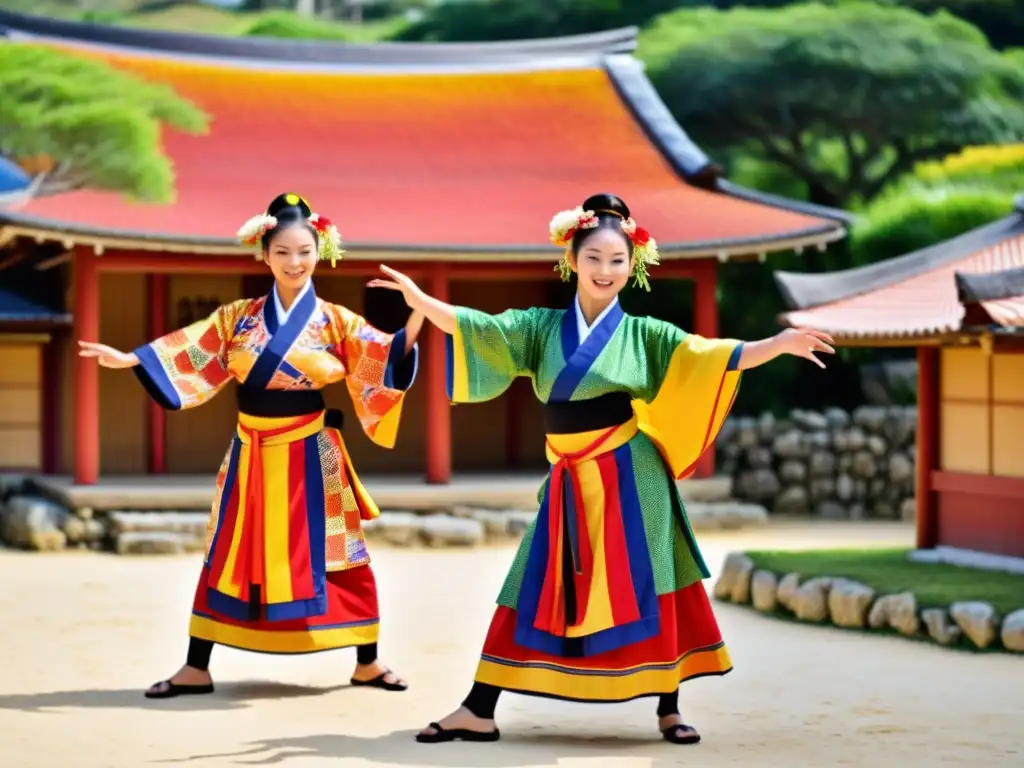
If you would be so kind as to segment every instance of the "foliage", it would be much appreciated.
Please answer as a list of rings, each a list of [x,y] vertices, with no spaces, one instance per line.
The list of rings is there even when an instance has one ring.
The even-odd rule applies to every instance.
[[[1024,190],[1024,143],[993,146],[974,146],[940,160],[922,163],[916,167],[913,175],[903,183],[933,185],[942,183],[973,184],[1000,189],[1009,192]]]
[[[19,161],[43,157],[52,159],[56,170],[48,177],[45,189],[56,190],[86,187],[123,193],[139,200],[168,202],[173,197],[174,177],[172,165],[161,149],[161,125],[196,134],[206,131],[208,118],[196,107],[178,96],[170,87],[148,82],[98,61],[36,45],[9,43],[0,45],[0,87],[5,107],[0,112],[0,153]]]
[[[1024,189],[1024,143],[1011,145],[970,147],[939,160],[919,163],[914,170],[891,185],[870,204],[851,232],[851,250],[855,264],[862,264],[896,256],[935,244],[1008,215],[1012,209],[1015,195]]]
[[[594,32],[627,25],[646,23],[660,13],[683,6],[703,4],[702,0],[468,0],[437,4],[423,20],[406,28],[394,39],[412,41],[477,41],[527,39]]]
[[[879,197],[851,229],[851,250],[855,266],[890,258],[933,245],[1006,216],[1013,210],[1013,193],[976,187],[951,185],[937,188],[918,187]]]
[[[761,158],[789,170],[807,186],[811,201],[844,208],[874,197],[886,184],[924,159],[944,156],[966,145],[1018,140],[1024,137],[1024,73],[1010,59],[991,49],[977,29],[942,12],[929,18],[908,10],[851,2],[835,8],[819,4],[790,6],[777,10],[686,10],[664,15],[642,35],[640,52],[661,97],[697,142],[712,150],[733,150]]]
[[[281,11],[260,15],[243,29],[241,35],[278,38],[344,41],[350,39],[344,28],[340,25],[318,19],[300,16],[290,11]]]
[[[881,594],[909,591],[915,594],[920,607],[947,607],[954,602],[980,600],[990,603],[1003,615],[1024,607],[1024,575],[936,563],[916,563],[909,560],[907,549],[874,549],[786,551],[755,551],[746,553],[754,562],[757,568],[769,570],[777,574],[799,573],[803,579],[819,576],[829,576],[852,579],[864,584]]]

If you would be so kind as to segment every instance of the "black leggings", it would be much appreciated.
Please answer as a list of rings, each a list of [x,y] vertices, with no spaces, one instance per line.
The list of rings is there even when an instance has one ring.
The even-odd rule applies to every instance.
[[[186,661],[186,665],[201,671],[207,671],[214,645],[211,641],[190,637]],[[377,643],[357,646],[357,663],[361,665],[372,664],[378,658]]]
[[[463,706],[476,716],[482,719],[494,719],[496,705],[502,689],[491,685],[475,682],[472,687],[470,693],[464,701]],[[671,693],[660,695],[657,711],[658,717],[662,717],[679,714],[678,701],[678,690]]]

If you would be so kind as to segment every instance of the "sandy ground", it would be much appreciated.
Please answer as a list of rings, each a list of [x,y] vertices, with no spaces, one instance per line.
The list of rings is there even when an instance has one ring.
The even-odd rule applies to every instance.
[[[737,669],[727,677],[688,682],[682,696],[686,719],[701,728],[705,742],[695,747],[675,747],[657,739],[652,700],[595,707],[508,695],[498,707],[503,740],[493,745],[418,745],[413,730],[453,709],[469,685],[496,594],[513,551],[509,548],[462,551],[404,551],[378,548],[375,554],[384,618],[381,655],[413,684],[405,694],[347,688],[354,652],[345,651],[294,658],[266,657],[217,648],[212,667],[220,687],[214,696],[148,703],[141,688],[175,670],[183,658],[188,608],[198,566],[194,557],[137,559],[95,554],[34,555],[0,551],[0,617],[0,766],[7,768],[281,765],[290,768],[388,766],[654,768],[673,766],[985,766],[1024,765],[1024,658],[951,652],[923,644],[777,622],[735,606],[716,609]],[[856,546],[910,541],[908,527],[834,524],[816,527],[778,526],[766,531],[702,536],[703,549],[714,569],[728,550],[746,547]]]

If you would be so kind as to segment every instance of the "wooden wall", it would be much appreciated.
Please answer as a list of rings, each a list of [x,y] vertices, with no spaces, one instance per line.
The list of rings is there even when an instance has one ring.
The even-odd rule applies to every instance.
[[[42,421],[42,370],[43,348],[47,337],[0,334],[0,470],[38,471],[42,469],[43,426]]]
[[[1024,354],[1007,352],[987,353],[979,348],[953,348],[940,351],[940,425],[939,468],[933,473],[932,486],[937,496],[938,544],[1011,556],[1024,556]]]
[[[942,349],[940,363],[941,423],[940,468],[945,471],[1004,476],[1024,477],[1024,354],[999,353],[987,354],[978,347]]]

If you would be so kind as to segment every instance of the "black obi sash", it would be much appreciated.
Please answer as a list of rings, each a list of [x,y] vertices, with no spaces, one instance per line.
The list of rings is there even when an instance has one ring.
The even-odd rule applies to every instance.
[[[550,434],[573,434],[611,428],[627,423],[633,418],[632,397],[628,392],[613,392],[593,398],[575,401],[546,403],[544,409],[545,433]]]
[[[250,416],[269,418],[285,418],[302,416],[317,413],[326,409],[325,426],[341,430],[343,423],[343,413],[336,409],[327,409],[321,390],[272,390],[241,385],[237,389],[237,399],[239,411]]]

